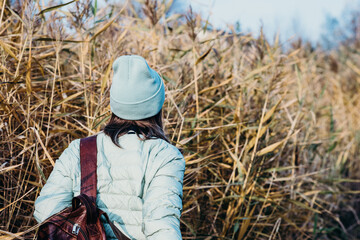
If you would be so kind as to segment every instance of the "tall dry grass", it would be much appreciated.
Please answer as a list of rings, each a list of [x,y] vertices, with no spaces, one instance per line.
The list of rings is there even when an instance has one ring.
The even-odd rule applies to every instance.
[[[190,11],[186,15],[168,14],[171,4],[149,1],[140,4],[128,3],[126,7],[109,5],[102,9],[92,8],[89,1],[82,0],[61,8],[49,8],[56,3],[50,2],[12,1],[1,0],[0,5],[0,129],[1,133],[0,186],[0,235],[2,239],[22,238],[31,239],[35,237],[37,226],[32,216],[34,202],[46,180],[57,158],[72,140],[99,132],[110,116],[109,93],[112,72],[111,65],[115,58],[124,54],[141,54],[163,77],[166,83],[165,124],[170,140],[183,150],[186,161],[181,229],[184,239],[360,239],[359,203],[360,105],[360,56],[358,50],[349,45],[330,53],[299,43],[284,52],[278,39],[271,45],[261,33],[259,38],[237,33],[231,26],[228,30],[210,30],[205,20]]]

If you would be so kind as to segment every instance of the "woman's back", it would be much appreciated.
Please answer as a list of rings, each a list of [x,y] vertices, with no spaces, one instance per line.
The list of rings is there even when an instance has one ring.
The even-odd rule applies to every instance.
[[[181,209],[182,209],[182,184],[185,166],[183,157],[177,148],[161,139],[155,139],[141,140],[133,131],[118,138],[121,148],[113,143],[110,137],[101,132],[97,137],[97,161],[98,166],[97,171],[98,182],[97,187],[97,206],[108,214],[111,220],[128,236],[132,239],[181,239],[181,234],[179,230]],[[55,167],[35,204],[35,211],[34,215],[39,222],[43,220],[66,207],[70,206],[72,198],[80,194],[80,183],[79,140],[75,140],[67,148],[56,163]],[[108,238],[116,238],[109,226],[104,224]]]
[[[113,64],[114,73],[110,93],[110,106],[112,113],[109,123],[105,126],[104,131],[97,135],[97,206],[102,210],[107,213],[111,220],[131,239],[181,239],[180,224],[180,216],[182,208],[182,186],[185,167],[185,162],[182,155],[175,147],[168,143],[163,130],[162,117],[162,108],[165,98],[165,87],[160,75],[154,70],[150,68],[145,59],[140,56],[131,55],[118,57]],[[72,198],[80,194],[80,140],[74,140],[56,162],[53,171],[35,203],[35,218],[40,222],[54,214],[71,205]],[[104,224],[108,239],[116,237],[108,225]]]

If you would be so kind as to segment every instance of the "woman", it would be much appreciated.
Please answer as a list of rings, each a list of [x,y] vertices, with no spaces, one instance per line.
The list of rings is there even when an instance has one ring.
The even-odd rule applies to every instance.
[[[114,73],[110,93],[110,104],[112,116],[104,131],[99,133],[97,137],[97,206],[108,214],[110,218],[119,229],[131,239],[181,239],[180,224],[180,216],[182,209],[182,187],[185,165],[184,158],[177,148],[171,145],[165,137],[162,125],[162,108],[165,97],[164,83],[158,73],[151,69],[141,56],[120,56],[113,64]],[[50,216],[71,205],[72,198],[80,194],[80,184],[79,139],[72,142],[56,162],[53,170],[35,203],[34,217],[40,223]],[[116,239],[109,225],[104,223],[108,239]]]

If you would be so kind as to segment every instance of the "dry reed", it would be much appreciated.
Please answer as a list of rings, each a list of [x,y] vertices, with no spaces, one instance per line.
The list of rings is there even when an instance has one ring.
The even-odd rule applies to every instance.
[[[54,7],[54,1],[43,7],[41,1],[13,1],[14,5],[9,6],[9,1],[1,0],[0,5],[0,129],[1,133],[0,186],[0,239],[35,239],[37,226],[32,216],[34,202],[57,158],[72,140],[99,132],[109,118],[109,88],[111,81],[111,65],[115,58],[124,54],[141,54],[163,76],[167,89],[164,111],[167,132],[172,142],[182,149],[187,163],[184,183],[183,210],[181,227],[183,239],[360,239],[359,203],[360,105],[360,53],[348,45],[336,52],[326,53],[319,48],[313,49],[305,44],[294,44],[290,51],[283,51],[278,40],[270,45],[262,33],[259,38],[237,33],[231,26],[227,31],[211,30],[203,19],[190,10],[187,15],[168,14],[172,1],[165,3],[146,1],[140,5],[129,2],[126,7],[109,5],[101,10],[91,6],[90,1],[74,1],[65,8]]]

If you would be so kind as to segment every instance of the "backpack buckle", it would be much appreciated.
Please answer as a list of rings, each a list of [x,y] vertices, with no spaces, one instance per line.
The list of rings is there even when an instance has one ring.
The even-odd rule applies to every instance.
[[[75,223],[72,229],[72,233],[78,235],[80,228],[79,224]]]

